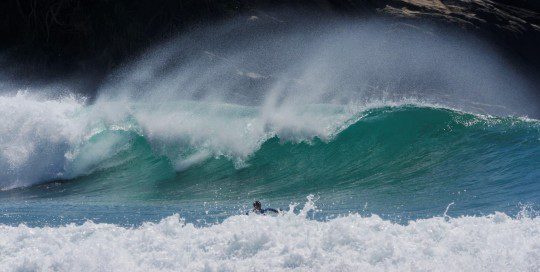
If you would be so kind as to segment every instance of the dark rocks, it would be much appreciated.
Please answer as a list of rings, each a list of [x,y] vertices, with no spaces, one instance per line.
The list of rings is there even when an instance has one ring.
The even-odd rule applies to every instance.
[[[540,68],[540,16],[537,6],[527,1],[501,1],[479,0],[450,0],[446,1],[436,0],[391,0],[383,7],[378,10],[385,14],[414,21],[421,20],[429,20],[439,23],[457,26],[477,33],[488,38],[506,51],[516,54],[521,60],[536,68]]]

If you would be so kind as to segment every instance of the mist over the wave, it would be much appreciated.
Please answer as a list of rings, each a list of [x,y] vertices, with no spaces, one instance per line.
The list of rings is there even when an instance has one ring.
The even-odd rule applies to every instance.
[[[327,141],[360,118],[364,109],[378,106],[410,103],[437,105],[482,114],[536,116],[538,108],[525,79],[516,73],[488,46],[475,38],[453,33],[442,33],[438,28],[430,27],[421,28],[404,24],[392,24],[382,21],[331,20],[315,24],[313,20],[300,20],[286,23],[264,18],[253,17],[246,20],[239,19],[193,31],[156,47],[112,74],[99,90],[96,98],[89,101],[70,93],[69,83],[49,84],[41,88],[29,87],[23,92],[7,79],[1,98],[3,117],[1,129],[2,189],[26,186],[54,179],[69,179],[95,171],[101,163],[130,148],[133,140],[106,131],[125,131],[144,136],[156,156],[166,156],[174,170],[181,171],[209,158],[224,156],[234,161],[237,167],[244,167],[245,160],[267,140],[275,136],[286,141],[310,141],[315,137]]]
[[[383,21],[323,20],[318,23],[306,19],[284,23],[262,18],[251,18],[247,20],[238,19],[221,25],[193,31],[148,51],[138,59],[110,76],[108,82],[101,88],[99,101],[108,101],[114,98],[148,102],[158,104],[180,99],[199,100],[261,106],[265,114],[302,105],[318,103],[344,104],[407,99],[413,98],[477,113],[526,115],[534,117],[538,109],[527,79],[516,73],[510,65],[487,44],[477,38],[427,25],[421,27],[404,24],[394,24]]]

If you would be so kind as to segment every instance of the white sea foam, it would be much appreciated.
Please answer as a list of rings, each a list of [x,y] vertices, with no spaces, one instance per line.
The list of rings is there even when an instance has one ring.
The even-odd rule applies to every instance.
[[[276,108],[270,113],[264,112],[262,107],[252,107],[221,103],[194,102],[180,100],[156,104],[127,101],[101,101],[92,105],[85,105],[84,101],[70,97],[58,99],[49,99],[25,92],[20,92],[16,94],[0,96],[0,114],[4,117],[0,121],[0,188],[5,189],[30,185],[51,179],[70,178],[89,173],[101,162],[130,147],[131,141],[123,135],[111,134],[92,141],[92,137],[104,131],[124,130],[142,135],[148,140],[158,154],[168,156],[179,171],[212,156],[226,156],[240,163],[258,149],[263,142],[278,134],[282,140],[298,141],[309,140],[315,137],[328,139],[347,126],[358,110],[336,105],[311,105],[287,109]]]
[[[184,170],[211,157],[225,156],[234,161],[238,167],[242,167],[246,159],[271,137],[278,136],[281,140],[297,142],[312,140],[315,136],[327,142],[340,132],[360,119],[367,109],[389,106],[395,107],[410,104],[436,108],[443,106],[410,99],[341,105],[333,104],[310,104],[272,105],[271,100],[260,106],[248,106],[217,102],[174,100],[158,103],[134,101],[102,100],[89,106],[82,100],[71,97],[51,99],[25,92],[20,92],[14,95],[0,95],[0,147],[0,188],[5,190],[56,179],[67,179],[90,173],[99,168],[99,164],[118,153],[131,148],[133,135],[142,135],[152,145],[154,153],[168,157],[177,171]],[[105,131],[126,131],[131,133],[102,135],[98,138],[91,138]]]
[[[65,153],[70,144],[78,141],[82,129],[75,115],[83,107],[82,103],[71,97],[55,100],[50,100],[24,92],[20,92],[15,95],[8,95],[0,96],[0,144],[0,177],[1,183],[0,188],[4,189],[11,187],[27,185],[34,181],[57,175],[62,170]]]
[[[441,217],[412,221],[405,225],[396,224],[374,215],[367,217],[351,215],[324,222],[306,219],[307,206],[302,213],[296,214],[288,212],[276,217],[252,215],[232,216],[221,223],[205,227],[196,227],[183,221],[178,215],[170,216],[157,223],[146,223],[137,228],[125,228],[110,224],[88,223],[58,227],[32,228],[22,225],[16,227],[0,225],[0,271],[238,271],[540,271],[540,218],[523,217],[515,219],[499,212],[488,216],[451,218]]]

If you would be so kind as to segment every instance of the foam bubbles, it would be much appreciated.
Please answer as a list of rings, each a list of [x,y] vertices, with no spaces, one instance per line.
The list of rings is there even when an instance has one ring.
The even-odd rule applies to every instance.
[[[68,97],[58,100],[50,100],[24,92],[20,92],[15,95],[0,96],[0,114],[3,118],[0,122],[0,177],[2,181],[1,188],[7,188],[28,185],[35,181],[47,177],[59,175],[63,166],[64,155],[70,144],[77,141],[80,136],[81,127],[77,121],[76,114],[84,105],[73,97]],[[48,163],[40,163],[45,161]]]
[[[277,108],[268,113],[264,107],[246,106],[217,102],[202,102],[178,100],[161,103],[109,100],[102,100],[90,106],[72,97],[57,99],[49,99],[23,92],[13,95],[0,96],[0,111],[4,117],[0,122],[0,179],[0,188],[5,189],[27,186],[54,179],[68,179],[91,173],[99,163],[130,147],[133,134],[144,136],[153,148],[153,152],[168,157],[178,172],[211,157],[225,156],[234,161],[238,167],[245,166],[244,161],[268,139],[278,135],[281,139],[289,141],[308,141],[316,137],[328,140],[351,123],[359,109],[333,105],[310,105],[293,108]],[[124,131],[129,133],[113,133],[116,131]]]
[[[146,223],[137,228],[125,228],[114,225],[87,222],[82,225],[72,224],[55,228],[50,227],[32,228],[22,225],[16,227],[0,225],[0,266],[6,271],[168,271],[537,271],[540,267],[540,218],[523,217],[515,219],[501,213],[478,217],[443,218],[439,217],[413,221],[404,226],[384,220],[375,215],[364,217],[355,214],[323,222],[308,219],[303,215],[289,211],[277,217],[250,215],[233,216],[218,224],[202,227],[186,224],[178,215],[170,216],[157,223]]]

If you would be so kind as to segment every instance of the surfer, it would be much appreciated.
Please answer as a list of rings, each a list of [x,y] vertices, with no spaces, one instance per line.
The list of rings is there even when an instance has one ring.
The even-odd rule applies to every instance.
[[[262,209],[262,205],[260,201],[255,201],[253,204],[253,208],[252,212],[258,214],[265,214],[268,212],[279,213],[278,210],[271,208]]]

